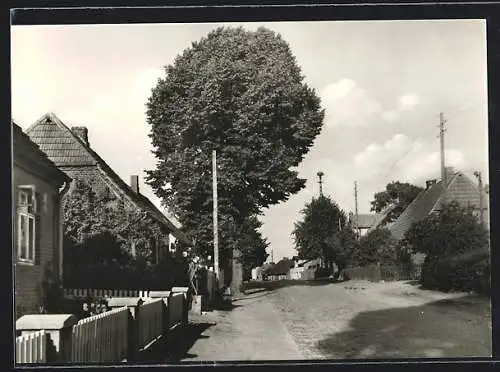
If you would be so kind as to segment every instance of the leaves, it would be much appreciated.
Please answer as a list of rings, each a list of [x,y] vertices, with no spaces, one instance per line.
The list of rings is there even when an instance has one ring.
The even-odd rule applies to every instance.
[[[331,262],[342,256],[344,248],[341,239],[347,239],[347,235],[343,236],[338,233],[347,227],[347,219],[346,215],[333,200],[325,196],[321,196],[318,198],[313,198],[309,204],[308,202],[302,212],[303,219],[295,224],[295,228],[293,232],[296,247],[299,257],[305,259],[315,259],[321,257],[327,262]]]
[[[135,247],[135,258],[151,262],[155,260],[153,247],[157,242],[161,242],[157,249],[166,250],[168,232],[155,220],[143,211],[126,205],[123,200],[110,200],[94,193],[91,185],[82,180],[76,179],[73,186],[63,202],[64,218],[65,260],[75,264],[117,262],[124,265],[129,264],[132,259],[132,246]]]
[[[385,228],[377,228],[367,233],[366,235],[362,236],[359,242],[359,250],[353,258],[351,262],[357,266],[365,266],[379,262],[383,265],[391,265],[399,262],[399,258],[397,244],[396,240],[392,236],[391,232]]]
[[[212,225],[212,151],[217,150],[218,202],[221,252],[234,249],[240,239],[236,233],[252,217],[260,214],[263,209],[286,199],[303,188],[305,183],[291,167],[298,165],[311,146],[323,126],[324,112],[320,106],[320,100],[315,91],[307,86],[289,46],[280,36],[264,27],[252,32],[239,28],[221,28],[213,31],[176,57],[174,63],[165,67],[165,75],[153,90],[146,105],[147,121],[151,128],[150,136],[158,162],[156,168],[149,171],[147,180],[156,194],[177,215],[185,231],[197,239],[199,252],[206,254],[211,251],[213,242]],[[253,238],[262,246],[261,238],[252,233]]]
[[[433,213],[421,221],[412,225],[405,235],[401,243],[402,247],[410,253],[424,253],[425,257],[421,281],[426,288],[436,288],[442,290],[449,290],[454,289],[467,290],[480,288],[485,291],[489,290],[487,286],[489,279],[489,235],[487,231],[474,214],[472,209],[463,207],[453,201],[441,211]]]
[[[401,214],[423,189],[408,183],[392,182],[386,186],[386,190],[379,192],[374,195],[374,199],[371,203],[371,210],[379,213],[388,207],[393,206],[395,207],[388,214],[384,222],[386,224],[395,221]]]

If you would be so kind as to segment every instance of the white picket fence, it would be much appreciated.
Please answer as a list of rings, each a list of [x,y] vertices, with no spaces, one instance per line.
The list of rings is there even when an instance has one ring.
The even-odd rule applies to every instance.
[[[80,363],[85,362],[109,362],[120,361],[126,358],[127,354],[129,315],[129,308],[123,307],[80,320],[73,328],[72,333],[72,342],[71,361]]]
[[[161,336],[163,332],[164,312],[164,300],[161,298],[157,298],[146,302],[141,305],[136,314],[136,318],[138,330],[138,345],[141,349],[146,347]]]
[[[47,347],[48,339],[49,335],[43,330],[26,335],[20,336],[16,338],[16,348],[15,352],[16,358],[16,363],[43,363],[47,361]]]
[[[174,293],[169,297],[168,302],[168,307],[169,317],[168,315],[169,328],[172,328],[182,323],[183,319],[184,309],[184,293]]]
[[[150,290],[122,290],[100,289],[71,289],[65,288],[64,293],[65,297],[70,298],[84,298],[88,297],[97,298],[125,297],[136,297],[145,298],[149,297]]]

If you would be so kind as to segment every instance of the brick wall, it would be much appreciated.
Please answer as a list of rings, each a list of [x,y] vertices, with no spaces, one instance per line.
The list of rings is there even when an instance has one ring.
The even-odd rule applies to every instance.
[[[13,182],[16,189],[20,185],[36,185],[36,192],[41,194],[47,201],[47,208],[40,208],[40,241],[39,260],[36,264],[20,263],[17,259],[17,200],[15,199],[13,211],[14,233],[13,256],[15,264],[15,301],[16,309],[32,310],[37,308],[39,304],[39,296],[38,289],[43,279],[43,273],[45,265],[50,261],[54,264],[53,268],[54,272],[58,271],[57,255],[53,251],[58,249],[58,244],[56,230],[56,222],[54,219],[54,196],[58,195],[58,188],[22,169],[15,167],[13,174]]]

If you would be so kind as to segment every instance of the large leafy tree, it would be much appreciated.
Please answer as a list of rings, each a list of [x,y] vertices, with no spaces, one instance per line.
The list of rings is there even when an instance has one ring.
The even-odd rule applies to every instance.
[[[398,218],[401,214],[423,189],[420,187],[407,183],[402,183],[398,181],[389,183],[384,191],[379,192],[374,195],[374,199],[371,203],[371,211],[374,211],[378,213],[387,208],[392,207],[392,208],[385,219],[384,224],[392,222]]]
[[[401,247],[409,254],[420,253],[425,255],[422,271],[421,281],[424,287],[445,290],[457,289],[466,290],[484,290],[483,280],[489,281],[489,235],[487,231],[474,214],[472,209],[461,206],[455,201],[445,206],[442,211],[431,214],[423,220],[416,223],[407,231],[401,243]]]
[[[241,254],[239,258],[240,262],[243,266],[243,278],[250,278],[252,268],[260,266],[265,262],[269,255],[266,250],[269,245],[268,241],[262,235],[259,230],[262,224],[255,215],[245,221],[241,229],[241,237],[239,240],[239,247]]]
[[[344,246],[341,239],[347,239],[347,234],[345,237],[339,234],[340,231],[347,227],[347,219],[346,215],[330,197],[325,196],[321,196],[310,201],[302,211],[303,219],[295,224],[295,227],[293,232],[296,249],[300,258],[307,259],[314,259],[320,257],[326,262],[329,263],[339,260],[345,261]]]
[[[147,120],[151,127],[150,135],[157,160],[156,169],[149,171],[148,182],[156,194],[178,217],[185,230],[197,240],[199,248],[207,255],[212,249],[212,180],[211,159],[213,150],[217,150],[218,178],[218,200],[220,220],[221,249],[237,253],[238,237],[236,232],[248,217],[260,214],[263,208],[285,200],[304,187],[305,183],[294,169],[308,151],[322,127],[324,115],[317,93],[308,86],[287,43],[278,35],[269,29],[261,28],[255,31],[247,31],[242,28],[218,28],[193,44],[176,58],[173,64],[165,67],[165,76],[159,80],[147,103]]]

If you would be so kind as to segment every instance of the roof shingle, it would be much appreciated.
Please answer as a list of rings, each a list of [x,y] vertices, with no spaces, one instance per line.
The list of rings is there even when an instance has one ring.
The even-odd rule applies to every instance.
[[[128,184],[124,182],[102,158],[76,135],[53,113],[48,113],[41,118],[28,129],[27,133],[33,142],[37,143],[40,147],[47,155],[58,167],[85,166],[99,166],[117,185],[124,194],[134,203],[143,210],[148,211],[151,215],[169,228],[177,238],[189,244],[191,243],[184,234],[147,198],[144,195],[135,193]]]

